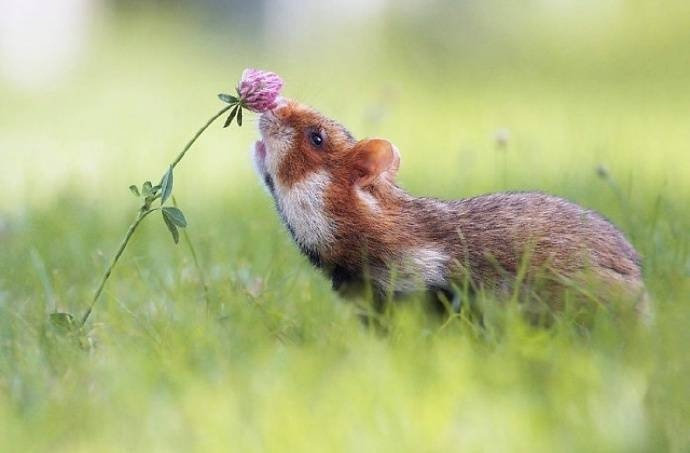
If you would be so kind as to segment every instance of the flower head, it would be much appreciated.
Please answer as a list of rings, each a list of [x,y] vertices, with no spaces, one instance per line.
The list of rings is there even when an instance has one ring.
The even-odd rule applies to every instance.
[[[218,96],[220,100],[230,104],[222,110],[219,115],[226,111],[230,111],[223,127],[228,127],[236,118],[238,126],[242,126],[242,114],[244,107],[256,113],[262,113],[275,108],[278,104],[279,95],[283,85],[282,79],[276,73],[253,69],[244,69],[241,79],[237,87],[237,97],[229,94],[220,93]]]
[[[278,97],[283,86],[283,81],[276,73],[253,69],[245,69],[240,80],[237,90],[241,104],[250,110],[260,114],[276,107]]]

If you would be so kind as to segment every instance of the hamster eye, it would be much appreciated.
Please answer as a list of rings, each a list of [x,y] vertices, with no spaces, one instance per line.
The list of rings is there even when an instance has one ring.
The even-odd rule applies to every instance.
[[[310,140],[313,145],[318,148],[322,145],[324,140],[323,139],[322,135],[318,132],[311,132],[310,135]]]

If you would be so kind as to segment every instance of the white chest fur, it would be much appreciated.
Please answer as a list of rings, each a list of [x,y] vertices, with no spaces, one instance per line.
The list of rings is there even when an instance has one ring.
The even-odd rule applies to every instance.
[[[324,206],[324,196],[331,180],[326,172],[316,172],[288,188],[283,187],[280,183],[276,184],[276,198],[285,221],[291,229],[298,244],[303,247],[315,251],[321,250],[333,242],[333,225],[330,219],[326,216]]]

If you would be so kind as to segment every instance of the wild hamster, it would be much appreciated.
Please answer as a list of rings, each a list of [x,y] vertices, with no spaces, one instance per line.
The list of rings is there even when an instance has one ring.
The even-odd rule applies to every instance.
[[[421,291],[446,298],[458,306],[458,287],[469,285],[472,290],[492,290],[502,294],[512,294],[517,277],[526,288],[540,288],[537,292],[548,299],[550,307],[559,306],[560,298],[553,292],[587,283],[596,283],[596,298],[604,301],[624,296],[642,313],[646,311],[646,299],[641,276],[640,257],[618,229],[600,215],[559,197],[533,192],[505,192],[449,201],[412,196],[396,185],[395,179],[400,163],[400,152],[390,141],[376,138],[357,141],[346,128],[309,107],[292,100],[283,99],[276,108],[263,114],[259,121],[260,140],[255,145],[254,158],[257,171],[274,200],[278,213],[300,250],[331,279],[333,288],[343,295],[360,294],[369,283],[376,300],[383,301],[388,296],[400,297]],[[539,286],[535,284],[537,275],[543,277]]]

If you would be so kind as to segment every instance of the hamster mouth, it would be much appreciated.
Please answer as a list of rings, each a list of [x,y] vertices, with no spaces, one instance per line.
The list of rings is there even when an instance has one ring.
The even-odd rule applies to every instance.
[[[263,176],[267,175],[266,162],[265,164],[266,156],[266,148],[265,144],[263,140],[259,140],[255,143],[254,150],[254,159],[256,166],[258,172]]]
[[[254,162],[255,168],[260,178],[263,182],[269,193],[275,198],[275,188],[273,180],[266,167],[266,146],[263,140],[258,140],[254,146]]]

